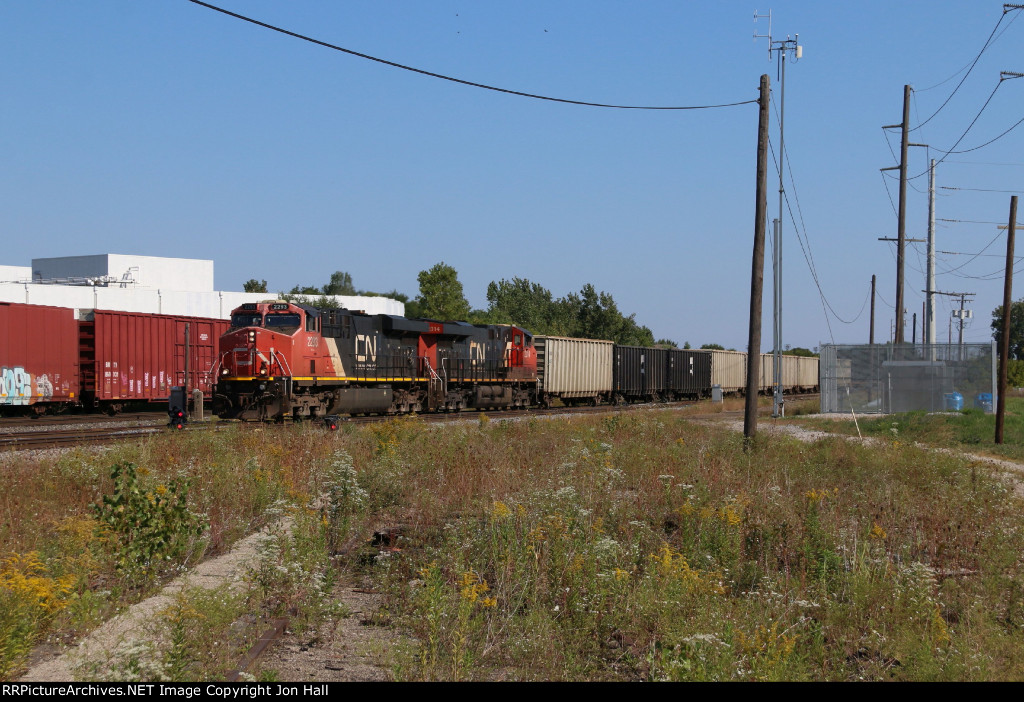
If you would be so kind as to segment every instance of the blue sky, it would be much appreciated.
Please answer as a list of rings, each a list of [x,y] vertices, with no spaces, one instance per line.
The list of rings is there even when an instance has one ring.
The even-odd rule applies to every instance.
[[[360,289],[417,291],[416,273],[442,260],[456,268],[472,306],[484,307],[488,281],[519,276],[538,282],[559,296],[591,282],[660,337],[743,349],[746,343],[755,187],[757,105],[688,112],[613,110],[551,103],[467,87],[383,66],[262,29],[182,0],[10,0],[0,5],[0,202],[6,265],[27,265],[32,257],[117,253],[214,259],[217,287],[236,290],[250,277],[267,280],[272,290],[326,282],[334,270],[349,271]],[[555,97],[617,104],[696,105],[755,100],[762,72],[776,80],[776,63],[768,60],[767,19],[753,23],[753,10],[772,13],[775,38],[798,33],[805,57],[787,68],[786,145],[795,182],[786,185],[793,211],[802,213],[805,258],[787,210],[784,228],[784,343],[867,342],[869,278],[878,275],[876,339],[888,337],[895,296],[895,249],[877,238],[895,235],[897,184],[878,171],[895,163],[880,126],[900,122],[904,83],[915,86],[911,122],[915,127],[940,107],[964,74],[938,86],[973,60],[1003,13],[998,2],[765,3],[574,0],[551,2],[220,0],[228,9],[363,53],[476,82]],[[1024,191],[1024,125],[986,148],[949,158],[938,169],[938,186],[976,190],[939,190],[938,218],[1006,223],[1010,194],[978,190]],[[1001,301],[1005,241],[994,224],[938,223],[938,250],[983,256],[940,255],[938,289],[977,293],[967,341],[988,341],[991,312]],[[1024,71],[1024,24],[1013,12],[950,103],[911,137],[913,141],[951,149],[999,82],[999,71]],[[1005,81],[958,148],[971,148],[991,139],[1024,117],[1024,79]],[[907,318],[923,304],[924,247],[907,248]],[[925,238],[928,177],[918,177],[909,190],[907,235]],[[771,346],[771,258],[766,262],[764,348]],[[939,340],[945,339],[951,303],[943,297],[938,308]],[[927,170],[927,151],[912,148],[910,174]],[[769,177],[769,219],[777,216],[777,174]],[[827,313],[809,269],[810,256],[831,311]],[[898,156],[898,131],[889,140]]]

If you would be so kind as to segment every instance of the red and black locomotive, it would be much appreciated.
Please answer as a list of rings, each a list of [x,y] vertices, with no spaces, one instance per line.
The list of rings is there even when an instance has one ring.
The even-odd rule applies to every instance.
[[[254,420],[313,418],[342,413],[398,414],[411,412],[526,407],[537,403],[537,358],[530,333],[511,325],[484,325],[366,314],[345,309],[322,309],[281,301],[244,304],[232,313],[230,330],[221,337],[213,410],[221,417]]]

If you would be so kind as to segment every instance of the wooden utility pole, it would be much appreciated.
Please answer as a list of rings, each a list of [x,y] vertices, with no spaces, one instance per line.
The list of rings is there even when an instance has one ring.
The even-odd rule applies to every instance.
[[[894,343],[901,345],[904,341],[904,291],[905,245],[906,199],[910,109],[911,85],[904,85],[903,117],[901,124],[882,127],[886,129],[901,128],[901,157],[899,166],[900,180],[899,196],[897,246],[897,285],[895,307],[895,314],[896,318]],[[889,167],[883,170],[894,170]]]
[[[767,199],[767,165],[770,83],[768,74],[762,74],[760,83],[755,215],[747,363],[744,430],[746,448],[756,435],[758,390],[759,385],[763,276]]]
[[[896,344],[902,344],[904,340],[904,277],[906,236],[905,232],[906,214],[906,202],[910,113],[911,85],[905,85],[902,126],[898,224],[897,279],[897,296],[896,305],[897,309]]]
[[[872,274],[871,285],[871,295],[870,318],[869,345],[874,345],[875,317],[875,302],[876,280],[876,276]]]
[[[1014,245],[1018,195],[1011,196],[1008,231],[1006,269],[1004,284],[1002,334],[999,361],[999,378],[998,376],[995,443],[1003,444],[1005,405],[1005,398],[1007,386],[1011,310],[1012,300],[1012,278],[1014,259]]]

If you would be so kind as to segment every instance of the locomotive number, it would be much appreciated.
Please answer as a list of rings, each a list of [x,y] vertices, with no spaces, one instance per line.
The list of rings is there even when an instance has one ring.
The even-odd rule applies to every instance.
[[[320,340],[320,337],[316,336],[311,336],[307,338],[307,346],[310,348],[318,348]]]

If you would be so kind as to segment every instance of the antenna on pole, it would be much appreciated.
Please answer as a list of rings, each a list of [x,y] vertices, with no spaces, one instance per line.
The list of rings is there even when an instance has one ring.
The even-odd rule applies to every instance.
[[[774,323],[773,372],[773,417],[784,416],[784,408],[782,384],[782,233],[784,198],[785,146],[784,129],[785,107],[785,68],[787,53],[793,54],[795,61],[802,57],[802,48],[798,43],[798,34],[793,39],[787,35],[786,40],[774,40],[771,25],[771,10],[767,16],[754,13],[754,20],[767,17],[769,21],[769,31],[767,35],[754,34],[754,39],[767,37],[769,45],[769,60],[777,55],[780,89],[779,126],[780,132],[778,161],[779,177],[779,207],[778,218],[773,221]]]

